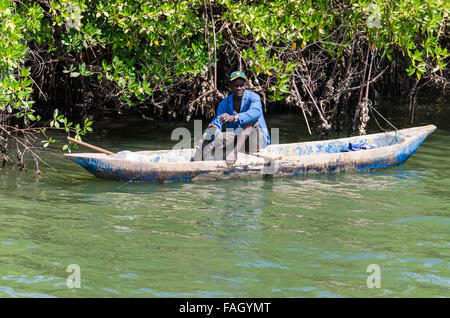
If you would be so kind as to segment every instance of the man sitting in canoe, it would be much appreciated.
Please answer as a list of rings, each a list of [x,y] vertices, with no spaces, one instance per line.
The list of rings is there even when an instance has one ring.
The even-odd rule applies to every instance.
[[[237,152],[246,149],[242,149],[245,143],[250,154],[256,152],[270,144],[270,137],[266,123],[263,115],[263,111],[259,95],[245,89],[247,79],[245,73],[238,71],[234,71],[230,76],[230,86],[232,94],[227,97],[219,103],[217,113],[200,140],[195,147],[195,151],[194,160],[220,160],[235,161],[237,158]],[[226,132],[221,131],[225,125]]]

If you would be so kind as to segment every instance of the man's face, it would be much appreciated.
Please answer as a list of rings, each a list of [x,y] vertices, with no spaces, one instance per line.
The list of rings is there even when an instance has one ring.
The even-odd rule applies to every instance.
[[[234,95],[240,97],[242,97],[244,93],[245,89],[246,82],[244,79],[238,78],[231,82],[231,90]]]

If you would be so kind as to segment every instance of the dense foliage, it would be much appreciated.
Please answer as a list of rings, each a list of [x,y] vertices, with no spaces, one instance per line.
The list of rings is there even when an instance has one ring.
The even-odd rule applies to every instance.
[[[227,74],[239,68],[248,74],[250,88],[262,96],[265,105],[281,103],[298,107],[304,117],[309,131],[311,121],[318,132],[325,134],[333,128],[338,130],[348,124],[353,134],[364,134],[372,99],[381,94],[410,96],[412,109],[419,89],[425,85],[444,89],[448,82],[449,2],[444,0],[360,0],[356,1],[306,0],[249,0],[245,1],[211,0],[0,0],[0,127],[2,131],[0,143],[4,161],[8,159],[6,151],[8,141],[14,140],[20,158],[26,150],[35,155],[31,143],[36,131],[45,132],[45,128],[63,129],[79,138],[91,129],[92,119],[108,111],[120,112],[131,107],[145,119],[156,121],[174,118],[188,120],[196,116],[213,117],[218,102],[227,94]],[[74,125],[66,116],[81,122]],[[43,146],[55,141],[48,137]]]

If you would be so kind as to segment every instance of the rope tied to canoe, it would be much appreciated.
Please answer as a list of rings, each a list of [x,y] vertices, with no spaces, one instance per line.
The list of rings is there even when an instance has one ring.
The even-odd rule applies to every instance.
[[[392,127],[397,131],[399,130],[388,120],[373,107],[371,102],[370,99],[368,105],[371,112],[372,110],[374,111],[382,118]],[[383,128],[381,127],[378,121],[374,115],[373,117],[375,120],[380,129],[381,129],[386,132],[388,132]]]
[[[379,112],[372,106],[372,102],[371,101],[367,99],[367,104],[371,112],[372,116],[377,124],[379,128],[385,132],[387,132],[379,123],[373,112],[374,111],[392,127],[395,129],[395,135],[392,143],[397,140],[398,133],[398,129],[388,120]],[[364,99],[366,99],[365,97]]]

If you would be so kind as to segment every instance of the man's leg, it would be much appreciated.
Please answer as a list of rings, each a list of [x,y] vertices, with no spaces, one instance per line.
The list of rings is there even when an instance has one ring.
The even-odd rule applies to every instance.
[[[248,153],[252,153],[260,151],[263,147],[264,137],[261,130],[257,124],[256,126],[254,126],[249,135],[248,140],[248,147],[245,147],[248,149]]]
[[[234,146],[234,142],[236,135],[232,132],[221,132],[216,136],[214,140],[209,140],[207,134],[205,133],[200,141],[196,144],[195,148],[194,161],[211,160],[224,160],[224,155],[228,153],[233,150]]]
[[[233,132],[226,131],[228,132],[223,132],[219,133],[215,140],[213,141],[214,155],[214,160],[224,160],[227,154],[233,151],[236,137],[236,134]]]
[[[227,154],[226,160],[229,161],[236,161],[237,159],[237,153],[240,152],[245,152],[245,145],[248,138],[250,134],[252,134],[255,130],[259,129],[258,126],[258,121],[244,125],[242,129],[239,129],[237,136],[236,145],[235,143],[234,151]]]
[[[195,145],[194,148],[195,149],[194,156],[191,160],[192,161],[201,161],[204,159],[203,156],[204,149],[206,146],[207,145],[213,141],[208,137],[208,135],[206,131]]]

